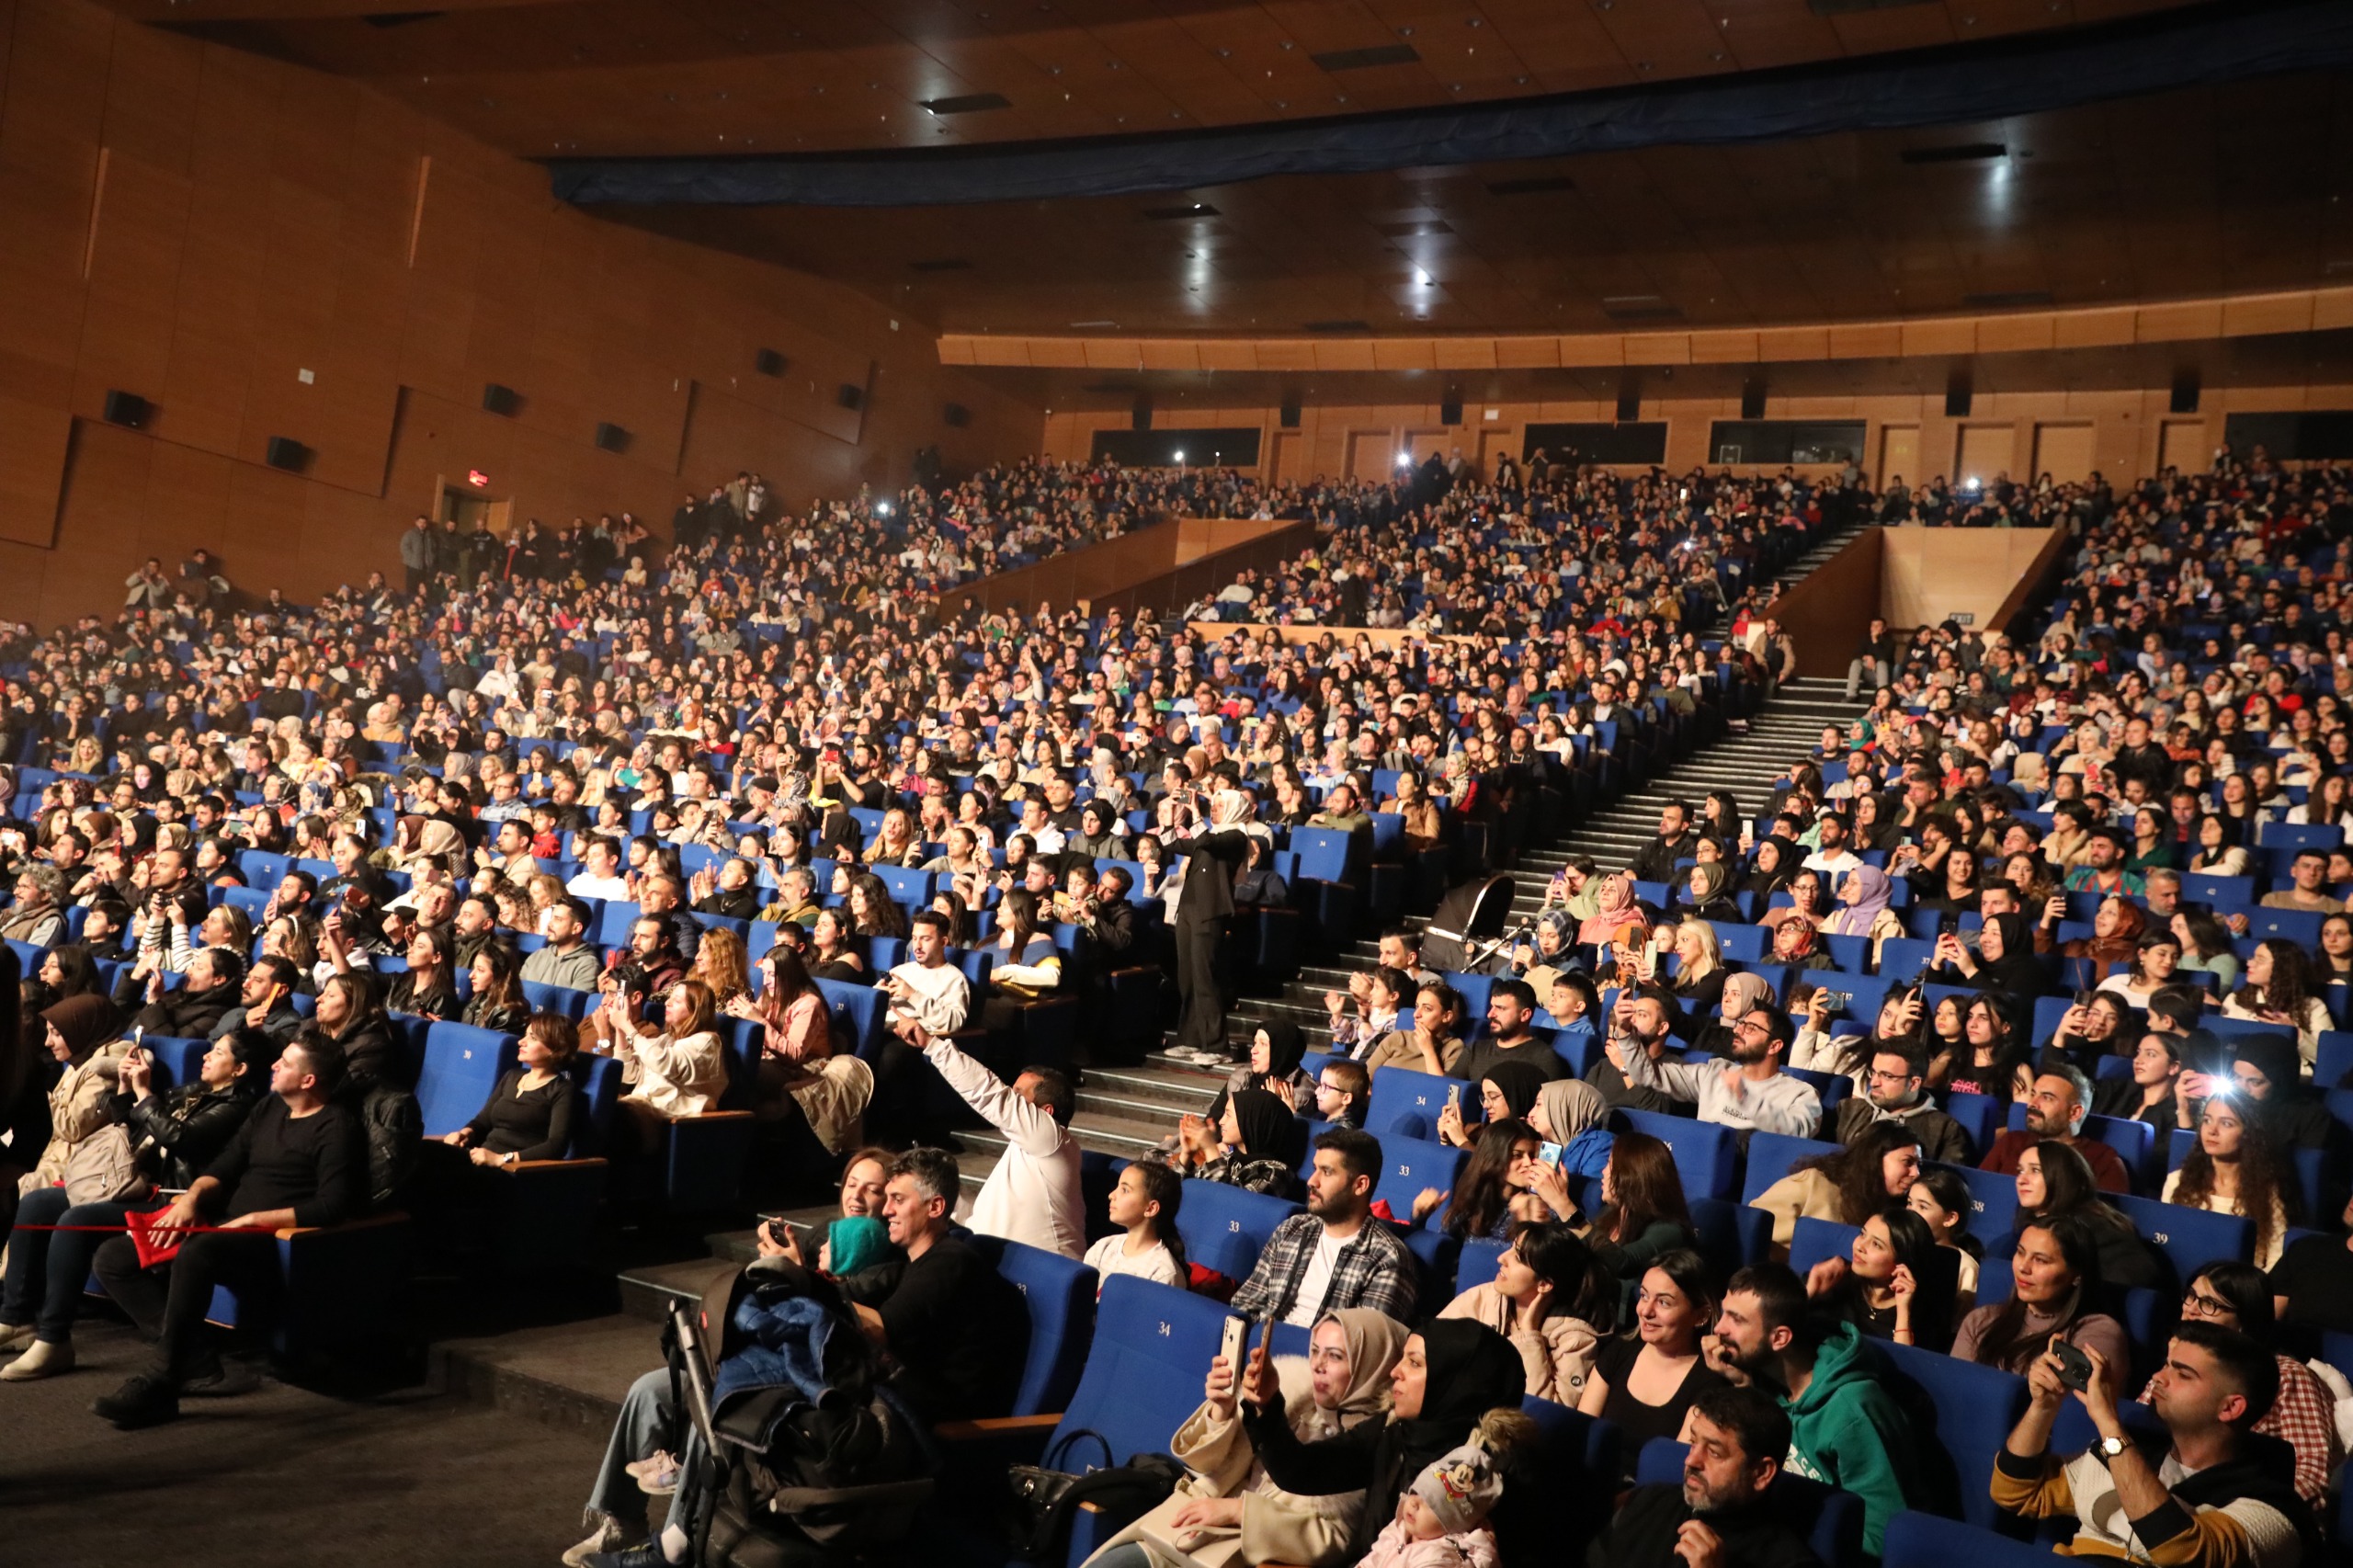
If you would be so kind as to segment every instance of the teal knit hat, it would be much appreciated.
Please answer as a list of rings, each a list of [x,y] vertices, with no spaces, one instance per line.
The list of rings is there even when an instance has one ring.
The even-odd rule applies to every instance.
[[[831,1222],[828,1233],[831,1272],[835,1278],[845,1278],[884,1260],[889,1251],[888,1233],[884,1222],[870,1216],[838,1218]]]

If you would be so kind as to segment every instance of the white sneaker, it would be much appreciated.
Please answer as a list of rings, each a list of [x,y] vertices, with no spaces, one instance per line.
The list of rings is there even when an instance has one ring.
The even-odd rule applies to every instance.
[[[35,1381],[72,1370],[75,1361],[74,1347],[70,1343],[55,1343],[35,1339],[26,1351],[0,1371],[0,1380],[17,1381]]]
[[[583,1568],[588,1558],[600,1553],[617,1551],[634,1543],[632,1531],[615,1518],[607,1516],[591,1535],[564,1552],[561,1559],[566,1568]]]

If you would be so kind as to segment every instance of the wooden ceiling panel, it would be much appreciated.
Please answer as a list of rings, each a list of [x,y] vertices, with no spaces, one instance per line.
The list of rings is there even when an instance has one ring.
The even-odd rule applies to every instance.
[[[1951,0],[1820,17],[1804,0],[695,0],[653,6],[625,0],[445,1],[396,25],[370,25],[387,0],[206,0],[199,21],[173,0],[108,0],[122,14],[368,82],[520,156],[560,151],[621,155],[701,153],[720,144],[834,151],[983,143],[1315,118],[1593,89],[1822,62],[2172,8],[2195,0]],[[1009,107],[934,119],[915,107],[926,98],[999,94]],[[1404,47],[1413,59],[1327,70],[1318,53]]]

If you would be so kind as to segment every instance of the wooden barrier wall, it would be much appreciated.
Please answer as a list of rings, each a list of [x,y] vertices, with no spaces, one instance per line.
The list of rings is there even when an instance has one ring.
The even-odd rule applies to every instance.
[[[1110,540],[966,584],[943,595],[938,613],[946,619],[966,608],[985,614],[1006,611],[1029,616],[1043,603],[1057,611],[1084,603],[1097,614],[1114,608],[1131,617],[1141,607],[1165,615],[1230,584],[1243,570],[1268,571],[1295,558],[1316,536],[1312,522],[1172,518]],[[1230,541],[1204,555],[1190,551],[1221,537]]]

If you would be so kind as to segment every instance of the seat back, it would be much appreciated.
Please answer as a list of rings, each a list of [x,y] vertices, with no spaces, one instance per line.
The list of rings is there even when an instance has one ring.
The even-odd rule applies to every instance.
[[[435,1022],[427,1029],[416,1092],[426,1137],[438,1137],[468,1123],[481,1110],[502,1074],[514,1064],[517,1037],[460,1023]]]
[[[1392,1134],[1414,1140],[1431,1140],[1437,1136],[1438,1116],[1452,1096],[1469,1101],[1472,1108],[1465,1114],[1467,1119],[1476,1119],[1476,1088],[1457,1079],[1388,1065],[1373,1074],[1364,1130],[1384,1139]]]
[[[1539,1433],[1534,1453],[1524,1461],[1515,1459],[1535,1481],[1544,1499],[1545,1517],[1563,1533],[1546,1545],[1560,1548],[1556,1562],[1581,1562],[1586,1543],[1608,1518],[1623,1468],[1622,1432],[1615,1424],[1541,1399],[1525,1397],[1521,1408],[1535,1423]]]
[[[871,1063],[878,1059],[886,1038],[887,1003],[882,994],[871,986],[820,979],[814,982],[825,1002],[836,1036],[850,1042],[855,1053]]]
[[[1721,1280],[1743,1267],[1766,1259],[1770,1245],[1773,1218],[1767,1211],[1726,1199],[1696,1199],[1688,1201],[1699,1253],[1708,1262],[1711,1274]]]
[[[1951,1568],[1957,1564],[1969,1564],[1972,1568],[2049,1568],[2054,1557],[2048,1546],[2009,1539],[1986,1528],[1909,1509],[1895,1516],[1886,1527],[1881,1568]]]
[[[1101,1462],[1091,1440],[1074,1444],[1074,1436],[1085,1430],[1101,1434],[1117,1462],[1136,1452],[1165,1452],[1172,1435],[1199,1404],[1201,1381],[1212,1358],[1218,1354],[1226,1310],[1213,1299],[1124,1274],[1105,1280],[1081,1376],[1045,1451],[1044,1463],[1063,1469]]]
[[[1450,1192],[1465,1155],[1463,1151],[1432,1142],[1389,1136],[1381,1140],[1383,1159],[1381,1175],[1374,1190],[1375,1201],[1386,1200],[1392,1212],[1402,1220],[1410,1214],[1415,1199],[1426,1188],[1435,1188],[1443,1193]]]
[[[1836,1142],[1798,1138],[1758,1131],[1751,1134],[1748,1144],[1746,1176],[1742,1187],[1741,1199],[1744,1203],[1753,1202],[1757,1196],[1786,1176],[1801,1159],[1840,1153],[1843,1146]]]
[[[1927,1162],[1924,1168],[1941,1168],[1958,1175],[1969,1190],[1972,1203],[1969,1233],[1988,1244],[2013,1230],[2018,1204],[2015,1177],[1970,1166]]]
[[[2165,1256],[2177,1281],[2186,1281],[2205,1264],[2215,1261],[2249,1261],[2253,1248],[2253,1225],[2245,1219],[2128,1195],[2102,1194],[2104,1199],[2123,1211],[2132,1221],[2136,1233]]]
[[[1194,1178],[1186,1180],[1176,1225],[1190,1261],[1240,1281],[1247,1279],[1271,1234],[1289,1218],[1302,1211],[1302,1205],[1230,1185]]]
[[[973,1244],[993,1259],[999,1275],[1019,1290],[1028,1308],[1029,1335],[1023,1371],[1009,1414],[1017,1417],[1063,1410],[1082,1376],[1093,1329],[1097,1273],[1083,1263],[1015,1241],[975,1235]]]
[[[1859,1227],[1812,1217],[1799,1217],[1790,1244],[1790,1267],[1802,1278],[1814,1265],[1831,1258],[1850,1259],[1853,1244],[1859,1233]]]
[[[1721,1199],[1732,1196],[1738,1165],[1738,1149],[1733,1130],[1718,1124],[1654,1112],[1622,1109],[1616,1113],[1629,1130],[1648,1134],[1669,1145],[1688,1199]]]
[[[1957,1510],[1969,1522],[1992,1529],[2000,1517],[1988,1491],[1995,1460],[2024,1410],[2028,1392],[2023,1379],[2006,1371],[1920,1348],[1876,1342],[1872,1347],[1887,1356],[1889,1370],[1882,1381],[1904,1410],[1913,1426],[1911,1449],[1915,1464],[1923,1467],[1927,1497],[1933,1506]]]

